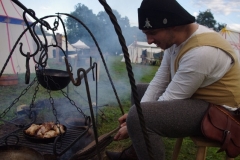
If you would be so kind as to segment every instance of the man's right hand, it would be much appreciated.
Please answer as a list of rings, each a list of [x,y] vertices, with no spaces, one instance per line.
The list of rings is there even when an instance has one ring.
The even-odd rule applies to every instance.
[[[114,140],[117,141],[121,140],[126,139],[129,137],[127,129],[127,128],[126,124],[125,126],[121,127],[115,136],[114,135]]]
[[[118,119],[118,120],[120,124],[121,127],[126,126],[126,121],[128,114],[125,114]]]
[[[125,114],[118,119],[120,126],[120,128],[116,135],[114,136],[114,140],[117,141],[128,138],[129,137],[128,134],[126,122],[127,116],[129,114]]]

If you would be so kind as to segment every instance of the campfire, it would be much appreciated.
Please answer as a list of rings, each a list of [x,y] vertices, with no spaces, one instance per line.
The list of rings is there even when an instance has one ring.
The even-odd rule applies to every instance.
[[[79,68],[77,71],[77,78],[73,77],[72,67],[68,60],[68,52],[61,49],[63,44],[58,43],[55,32],[58,26],[63,22],[60,15],[68,16],[84,26],[89,33],[97,47],[116,98],[122,111],[122,107],[106,65],[103,55],[99,46],[93,35],[86,25],[74,16],[68,14],[62,13],[45,17],[40,19],[36,17],[34,11],[27,8],[17,0],[12,0],[16,5],[24,10],[23,15],[27,30],[29,31],[36,44],[37,48],[33,53],[29,52],[25,53],[22,48],[23,44],[19,42],[21,35],[15,44],[20,44],[19,50],[22,56],[26,58],[26,64],[25,83],[28,85],[21,93],[0,115],[0,120],[3,124],[0,129],[0,158],[7,155],[5,151],[12,155],[18,150],[24,150],[21,155],[26,158],[26,154],[35,155],[36,159],[61,159],[65,160],[70,158],[72,160],[79,159],[88,159],[96,156],[101,159],[100,153],[113,139],[111,135],[116,132],[118,128],[104,135],[98,136],[96,122],[93,107],[93,103],[97,110],[98,105],[98,101],[92,102],[92,97],[88,80],[88,74],[92,73],[93,81],[96,81],[95,86],[97,90],[98,85],[97,69],[99,65],[90,58],[89,68]],[[68,93],[68,85],[71,83],[75,86],[80,86],[84,81],[86,95],[87,95],[88,108],[90,116],[85,114],[83,111],[71,97]],[[62,51],[64,55],[65,66],[66,70],[48,69],[48,47],[55,47]],[[46,89],[50,106],[45,113],[53,113],[50,121],[42,117],[40,112],[44,106],[37,107],[35,100],[40,86]],[[9,120],[4,119],[9,110],[18,102],[20,98],[25,96],[26,93],[35,86],[32,97],[31,104],[24,106],[18,108],[18,115],[16,118]],[[69,114],[58,112],[57,101],[52,95],[53,91],[59,91],[62,95],[75,110],[70,109]],[[46,36],[43,34],[45,41],[44,45],[34,30],[38,23],[42,29],[44,27],[53,32],[53,36],[56,40],[56,44],[49,44],[46,40]],[[30,66],[29,68],[30,59],[34,59],[36,76],[30,83]],[[0,73],[1,77],[8,63],[11,56],[17,45],[14,45]],[[44,20],[51,17],[56,18],[53,28]],[[132,85],[135,85],[133,74],[129,69],[132,67],[127,67]],[[108,14],[111,14],[111,9],[105,2],[100,0],[100,3],[108,10]],[[27,21],[26,13],[37,21],[30,24]],[[121,44],[126,49],[122,35],[119,32]],[[127,65],[129,65],[130,60],[125,56]],[[119,31],[120,29],[118,24],[114,24]],[[74,113],[79,115],[73,117]],[[67,39],[67,35],[65,32],[65,38]],[[124,54],[128,54],[125,49]],[[98,92],[94,97],[98,97]],[[65,47],[67,48],[67,40]],[[134,90],[133,94],[137,93]],[[115,20],[112,15],[111,18]],[[65,87],[67,91],[64,91]]]
[[[83,148],[87,145],[94,140],[93,133],[90,120],[90,117],[79,116],[74,118],[68,117],[68,118],[64,115],[61,114],[63,117],[58,120],[64,123],[59,125],[52,122],[39,123],[46,119],[47,120],[55,117],[47,117],[39,112],[39,108],[36,112],[36,117],[33,117],[34,120],[28,118],[28,115],[23,113],[17,118],[10,121],[6,121],[3,125],[0,126],[0,138],[4,141],[0,143],[3,146],[23,146],[28,148],[34,150],[42,155],[46,158],[49,157],[57,159],[68,159],[73,155],[79,150]],[[51,130],[59,134],[49,137],[46,135],[42,134],[43,132],[47,133],[51,133]],[[29,113],[26,110],[25,113]],[[1,158],[1,152],[0,155]]]

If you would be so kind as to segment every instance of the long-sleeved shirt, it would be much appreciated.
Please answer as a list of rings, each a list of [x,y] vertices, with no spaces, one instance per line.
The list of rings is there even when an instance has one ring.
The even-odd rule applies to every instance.
[[[152,101],[163,101],[177,99],[186,99],[191,97],[195,93],[197,89],[211,84],[219,80],[231,67],[231,58],[223,51],[217,48],[208,46],[203,46],[194,48],[189,51],[181,58],[178,69],[175,74],[174,65],[175,59],[179,51],[190,38],[195,35],[207,32],[212,32],[214,31],[203,26],[199,25],[198,29],[191,35],[188,39],[178,46],[174,45],[169,48],[170,49],[165,50],[163,59],[160,67],[156,73],[154,79],[150,82],[149,86],[142,99],[141,102]]]

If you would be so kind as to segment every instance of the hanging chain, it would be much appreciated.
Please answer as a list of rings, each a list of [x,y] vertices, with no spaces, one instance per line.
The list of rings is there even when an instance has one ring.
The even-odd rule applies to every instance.
[[[30,103],[30,108],[29,113],[30,111],[29,118],[31,117],[33,112],[32,113],[32,108],[34,108],[34,104],[36,97],[37,92],[38,94],[39,88],[39,83],[37,80],[37,86],[35,87],[35,91],[33,95],[31,105]]]
[[[47,76],[44,76],[44,79],[47,85],[47,91],[49,95],[49,100],[51,104],[52,108],[53,115],[54,115],[56,120],[54,121],[56,121],[56,125],[60,133],[61,136],[62,134],[62,132],[60,128],[60,121],[58,120],[57,111],[54,104],[54,100],[52,96],[51,95],[51,91],[48,85],[48,82],[49,78],[52,82],[53,81],[57,86],[58,84],[54,82],[51,76],[50,75],[48,80],[48,78]],[[59,148],[61,148],[62,144],[62,136],[59,138],[61,138],[60,143],[58,147]]]
[[[60,124],[60,123],[57,117],[57,111],[54,105],[54,100],[52,96],[51,95],[51,90],[48,89],[47,91],[49,95],[49,100],[52,107],[52,110],[56,120],[56,124],[59,124]],[[58,126],[60,125],[56,125]]]
[[[66,92],[61,89],[59,88],[61,88],[58,83],[55,83],[55,82],[52,78],[51,76],[44,76],[44,80],[47,85],[48,93],[50,89],[50,87],[49,89],[48,82],[49,80],[54,83],[54,84],[56,88],[61,90],[62,94],[66,97],[73,106],[75,106],[79,113],[81,113],[86,120],[88,118],[88,116],[84,114],[84,113],[81,109],[81,108],[77,106],[75,102],[70,98]],[[53,102],[53,98],[49,98],[51,99],[50,102]],[[43,68],[43,72],[44,74],[44,70]],[[55,109],[55,107],[52,108]]]
[[[62,94],[66,97],[73,106],[75,106],[78,111],[79,112],[83,115],[85,119],[89,116],[86,116],[82,110],[81,111],[81,107],[80,109],[73,100],[69,97],[67,93],[62,90],[61,89]]]
[[[42,73],[43,71],[42,75],[43,73],[45,84],[46,82],[47,88],[46,86],[47,90],[47,91],[49,95],[49,101],[52,107],[52,111],[54,116],[55,116],[57,126],[59,126],[60,123],[57,117],[57,111],[54,105],[54,100],[51,94],[51,91],[48,84],[49,78],[53,81],[50,75],[48,78],[48,76],[44,76],[45,69],[43,67]]]
[[[33,85],[37,80],[36,76],[34,79],[30,84],[31,85],[26,86],[28,87],[24,89],[20,95],[20,96],[17,97],[11,104],[11,105],[4,110],[3,113],[0,114],[0,118],[3,118],[12,107],[12,106],[16,104],[22,96],[26,94],[26,93]]]

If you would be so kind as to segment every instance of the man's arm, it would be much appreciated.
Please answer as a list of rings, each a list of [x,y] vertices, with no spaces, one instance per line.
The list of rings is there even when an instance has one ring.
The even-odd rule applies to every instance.
[[[158,101],[166,100],[179,99],[184,99],[189,98],[195,93],[198,88],[206,86],[211,84],[222,78],[227,71],[231,68],[231,58],[223,51],[219,49],[213,47],[207,46],[202,46],[204,47],[199,47],[191,50],[182,57],[180,61],[179,67],[171,82],[166,89],[166,91],[159,97]]]
[[[151,82],[150,82],[148,87],[142,99],[141,98],[141,102],[152,101],[157,101],[158,99],[166,89],[170,81],[170,57],[171,59],[170,55],[167,50],[164,53],[163,59],[161,63],[161,65],[155,75]]]

